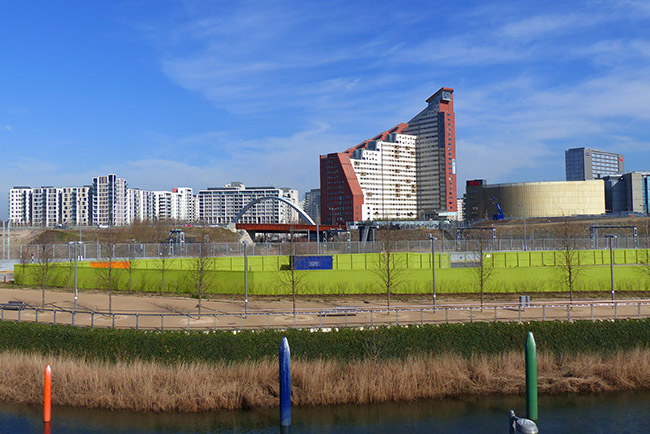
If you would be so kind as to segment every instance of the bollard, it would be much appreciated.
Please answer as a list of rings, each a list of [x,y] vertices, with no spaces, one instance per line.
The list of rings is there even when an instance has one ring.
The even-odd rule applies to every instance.
[[[48,424],[51,420],[51,368],[50,364],[47,364],[45,369],[44,380],[44,422]]]
[[[280,427],[288,427],[291,423],[291,392],[290,369],[290,350],[287,338],[283,337],[280,345],[279,354],[279,363],[280,403]]]
[[[532,332],[528,332],[525,346],[526,382],[526,398],[527,418],[537,422],[538,419],[537,372],[536,349],[536,344]]]

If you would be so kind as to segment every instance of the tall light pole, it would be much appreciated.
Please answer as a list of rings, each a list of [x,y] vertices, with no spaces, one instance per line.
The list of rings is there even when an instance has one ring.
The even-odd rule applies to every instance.
[[[244,246],[244,276],[245,302],[245,317],[247,317],[248,292],[248,288],[247,275],[248,271],[247,258],[247,244],[244,240],[243,244]]]
[[[610,258],[610,266],[611,288],[611,293],[612,303],[614,303],[615,299],[614,281],[613,260],[613,239],[618,237],[615,235],[606,235],[606,239],[607,238],[609,242]]]
[[[433,297],[433,301],[434,313],[436,310],[436,284],[435,261],[435,254],[434,241],[437,238],[430,234],[429,237],[431,244],[432,271],[432,281]]]
[[[518,204],[518,207],[521,207],[523,212],[523,216],[524,234],[524,241],[523,248],[525,252],[527,249],[527,239],[526,220],[526,211],[525,204]]]
[[[78,256],[77,245],[80,243],[76,241],[72,241],[68,243],[74,245],[74,265],[75,263],[74,272],[74,312],[77,313],[78,301]]]

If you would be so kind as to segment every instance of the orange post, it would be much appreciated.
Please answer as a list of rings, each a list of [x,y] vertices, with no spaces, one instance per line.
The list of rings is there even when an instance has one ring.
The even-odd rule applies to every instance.
[[[45,369],[44,382],[44,422],[48,424],[51,420],[51,377],[52,373],[50,364],[47,364]]]

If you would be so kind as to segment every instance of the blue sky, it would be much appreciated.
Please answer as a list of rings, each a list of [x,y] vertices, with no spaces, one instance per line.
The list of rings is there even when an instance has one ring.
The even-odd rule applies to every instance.
[[[0,144],[2,151],[0,217],[6,218],[8,190],[14,185],[85,185],[97,174],[114,173],[126,178],[131,186],[154,190],[186,185],[198,189],[238,180],[250,185],[290,186],[303,191],[319,187],[318,154],[341,151],[414,116],[425,106],[425,99],[444,85],[455,89],[457,160],[460,191],[468,178],[485,178],[492,182],[564,180],[564,149],[585,146],[625,153],[627,170],[650,170],[650,3],[646,1],[531,2],[345,1],[312,2],[296,1],[131,1],[11,2],[0,13]]]

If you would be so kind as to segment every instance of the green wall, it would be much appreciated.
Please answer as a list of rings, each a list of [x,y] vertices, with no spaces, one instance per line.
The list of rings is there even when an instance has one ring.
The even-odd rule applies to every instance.
[[[560,269],[556,265],[560,260],[560,252],[546,251],[529,252],[491,252],[489,257],[495,269],[486,286],[486,292],[510,293],[523,292],[564,292]],[[303,283],[298,289],[298,293],[318,295],[333,294],[385,293],[377,273],[379,254],[352,254],[348,255],[333,255],[333,270],[298,271],[303,277]],[[162,288],[162,274],[158,260],[133,260],[132,270],[115,269],[116,289],[129,291],[129,273],[131,277],[131,290],[139,292],[192,293],[192,285],[190,279],[193,259],[168,259],[164,288]],[[256,256],[248,258],[248,286],[250,295],[276,295],[289,294],[291,290],[279,282],[289,263],[288,256]],[[432,287],[431,254],[405,253],[397,255],[402,283],[393,289],[393,293],[431,293]],[[610,285],[609,250],[587,250],[580,253],[581,273],[576,286],[576,291],[609,291]],[[244,259],[240,257],[217,257],[209,274],[207,293],[238,294],[244,293]],[[467,293],[478,292],[478,284],[472,268],[450,268],[450,254],[436,254],[436,279],[438,293]],[[633,265],[641,256],[641,250],[615,250],[615,278],[616,290],[650,290],[650,276],[643,274],[641,267]],[[90,267],[90,262],[79,262],[78,267],[78,286],[83,289],[99,288],[99,269]],[[50,286],[70,287],[73,283],[74,264],[65,262],[58,265],[50,279]],[[15,282],[38,287],[38,268],[36,264],[28,264],[23,278],[23,265],[15,265]]]

